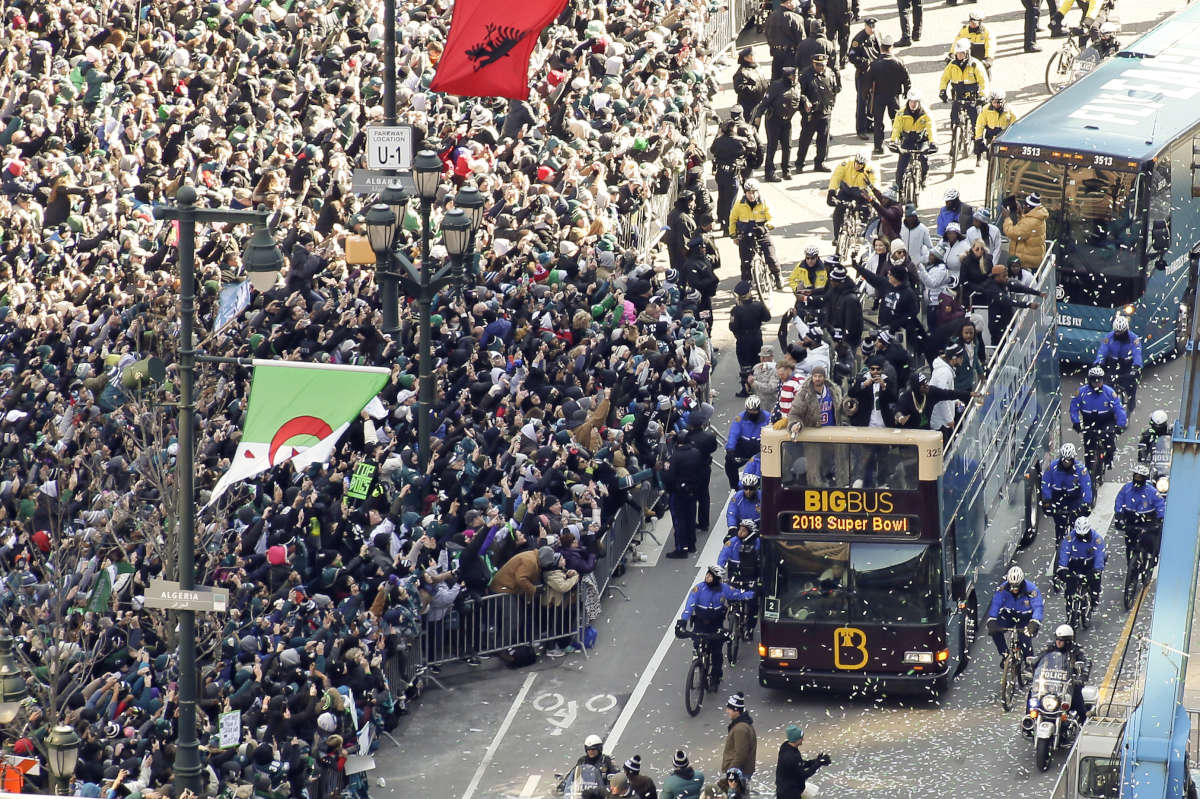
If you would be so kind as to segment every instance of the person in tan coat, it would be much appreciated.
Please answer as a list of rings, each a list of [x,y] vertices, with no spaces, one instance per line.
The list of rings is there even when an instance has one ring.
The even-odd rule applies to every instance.
[[[848,423],[843,410],[843,395],[839,386],[828,379],[825,367],[818,364],[797,392],[787,418],[789,432],[794,436],[804,429]],[[834,485],[849,485],[849,469],[848,448],[843,445],[812,443],[804,446],[807,485],[820,486],[825,484],[822,473],[828,470],[830,448],[833,453]]]
[[[755,770],[757,747],[757,737],[750,714],[745,709],[745,693],[739,692],[730,697],[727,703],[726,714],[730,721],[722,757],[721,774],[727,773],[730,768],[740,768],[748,783]]]
[[[1025,208],[1018,214],[1014,213],[1004,220],[1003,232],[1009,239],[1009,255],[1019,258],[1022,264],[1032,271],[1036,271],[1045,254],[1048,212],[1042,205],[1039,196],[1035,193],[1030,193],[1025,200]]]
[[[545,546],[536,551],[531,550],[518,553],[508,560],[492,578],[490,589],[496,593],[507,593],[520,594],[532,601],[541,582],[543,569],[554,569],[558,557],[552,548]]]

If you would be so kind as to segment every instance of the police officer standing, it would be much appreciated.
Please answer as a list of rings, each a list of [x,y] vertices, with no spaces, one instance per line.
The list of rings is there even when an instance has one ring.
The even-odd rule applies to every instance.
[[[697,527],[702,531],[710,530],[710,489],[712,459],[719,446],[718,439],[709,426],[714,410],[712,406],[706,403],[690,412],[687,421],[690,442],[703,456],[701,471],[697,476],[698,490]]]
[[[752,116],[754,111],[761,102],[766,93],[768,86],[768,82],[758,70],[754,55],[751,47],[745,47],[738,53],[738,67],[733,76],[732,83],[738,103],[746,117]]]
[[[714,139],[710,149],[713,160],[713,169],[718,191],[716,213],[719,228],[724,231],[728,229],[729,216],[736,196],[740,175],[747,166],[748,152],[748,142],[738,134],[736,120],[730,119],[722,126],[720,134]]]
[[[896,0],[899,13],[901,32],[901,38],[896,44],[901,47],[907,47],[920,40],[923,26],[923,0]],[[912,20],[910,29],[909,10],[911,6]]]
[[[776,182],[774,158],[777,149],[781,151],[782,159],[781,168],[783,180],[791,179],[790,164],[792,120],[802,105],[804,98],[798,86],[795,66],[783,67],[781,78],[773,81],[755,116],[755,121],[765,114],[766,150],[764,168],[764,177],[767,182]]]
[[[798,144],[797,172],[802,172],[810,144],[815,140],[816,148],[813,170],[817,172],[829,172],[830,168],[824,164],[828,150],[831,118],[837,95],[842,87],[840,73],[828,66],[828,58],[825,54],[819,53],[813,57],[812,64],[800,78],[800,88],[805,100],[805,111]]]
[[[709,251],[703,236],[696,235],[687,244],[687,256],[680,271],[680,277],[684,286],[699,293],[701,298],[696,310],[711,312],[711,301],[719,285],[719,280],[715,273],[717,265]]]
[[[881,56],[870,65],[866,77],[872,97],[872,116],[874,127],[874,155],[882,155],[885,129],[885,117],[890,120],[894,118],[899,109],[901,96],[907,94],[911,84],[911,79],[907,69],[901,61],[892,54],[892,41],[890,35],[884,34],[880,39]]]
[[[836,64],[837,50],[832,41],[825,36],[825,26],[821,20],[814,19],[810,24],[808,37],[803,40],[796,50],[795,55],[795,65],[802,76],[817,54],[823,54]]]
[[[868,69],[880,56],[880,38],[875,30],[877,19],[868,16],[863,22],[863,28],[854,36],[849,45],[848,58],[855,68],[856,107],[855,122],[856,133],[860,139],[865,141],[871,138],[872,125],[871,110],[871,85],[867,77]]]
[[[775,81],[781,77],[783,68],[794,67],[795,51],[805,36],[805,20],[796,10],[796,0],[781,0],[777,8],[770,13],[764,26],[764,32],[772,59],[771,80]]]
[[[846,0],[816,0],[816,7],[819,14],[823,17],[825,26],[829,39],[838,43],[838,69],[844,68],[848,60],[849,34],[850,23],[853,17],[850,5]]]
[[[674,551],[666,553],[665,557],[675,559],[685,558],[689,552],[696,552],[696,527],[697,507],[700,491],[699,481],[704,472],[704,456],[689,442],[689,434],[686,429],[676,434],[675,449],[671,456],[665,480],[669,500],[674,538]]]

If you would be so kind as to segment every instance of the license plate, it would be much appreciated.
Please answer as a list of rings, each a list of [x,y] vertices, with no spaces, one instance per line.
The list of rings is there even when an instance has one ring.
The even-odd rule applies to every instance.
[[[1037,737],[1042,738],[1050,738],[1053,734],[1054,725],[1050,722],[1039,722],[1037,730]]]

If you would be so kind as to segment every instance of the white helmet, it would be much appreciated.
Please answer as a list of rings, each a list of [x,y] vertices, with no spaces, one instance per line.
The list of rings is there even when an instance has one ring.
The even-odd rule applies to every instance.
[[[596,748],[602,748],[603,744],[603,740],[597,734],[593,734],[586,737],[584,743],[585,749]]]
[[[1059,452],[1060,459],[1075,459],[1077,456],[1077,449],[1073,443],[1068,442],[1061,445]]]
[[[724,580],[726,576],[726,571],[721,565],[713,564],[707,567],[707,573],[712,574],[717,580]]]
[[[1025,579],[1025,574],[1022,568],[1018,566],[1013,566],[1008,571],[1006,575],[1006,581],[1010,586],[1015,587],[1022,585]]]
[[[759,183],[757,179],[749,178],[743,182],[743,190],[746,192],[759,191]]]
[[[1123,315],[1118,315],[1113,319],[1112,328],[1113,332],[1128,332],[1129,328],[1129,319]]]
[[[761,406],[761,400],[757,395],[753,394],[745,399],[745,408],[749,411],[757,411]]]
[[[1099,32],[1103,35],[1114,35],[1120,30],[1119,25],[1110,21],[1106,21],[1100,25]]]
[[[854,157],[857,164],[864,165],[869,161],[871,153],[869,149],[864,148],[857,151]]]
[[[1168,414],[1163,410],[1159,409],[1154,411],[1150,416],[1150,420],[1151,424],[1157,427],[1163,427],[1167,425],[1169,420]]]
[[[969,12],[968,22],[974,21],[977,22],[982,22],[982,17],[980,13],[976,11]]]
[[[1063,639],[1074,639],[1074,629],[1068,624],[1060,624],[1055,630],[1055,637]]]
[[[909,90],[906,96],[906,101],[914,101],[920,103],[924,99],[920,91],[914,88]]]
[[[957,40],[954,45],[954,53],[969,53],[971,48],[971,42],[965,37]]]
[[[1074,523],[1074,532],[1079,535],[1085,535],[1090,533],[1091,529],[1090,518],[1086,516],[1078,516]]]
[[[748,473],[741,476],[740,484],[743,489],[758,488],[760,481],[760,477],[756,474]]]
[[[948,188],[945,192],[943,196],[944,201],[949,201],[954,200],[959,198],[959,193],[957,189],[953,188]]]
[[[992,89],[988,95],[988,102],[1005,102],[1005,91],[998,89]]]

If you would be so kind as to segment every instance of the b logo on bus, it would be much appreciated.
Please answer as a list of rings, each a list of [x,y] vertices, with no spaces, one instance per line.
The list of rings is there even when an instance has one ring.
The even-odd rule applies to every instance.
[[[864,631],[858,628],[840,627],[834,630],[834,663],[836,668],[847,670],[857,670],[865,667],[870,657],[866,645],[866,636]]]

